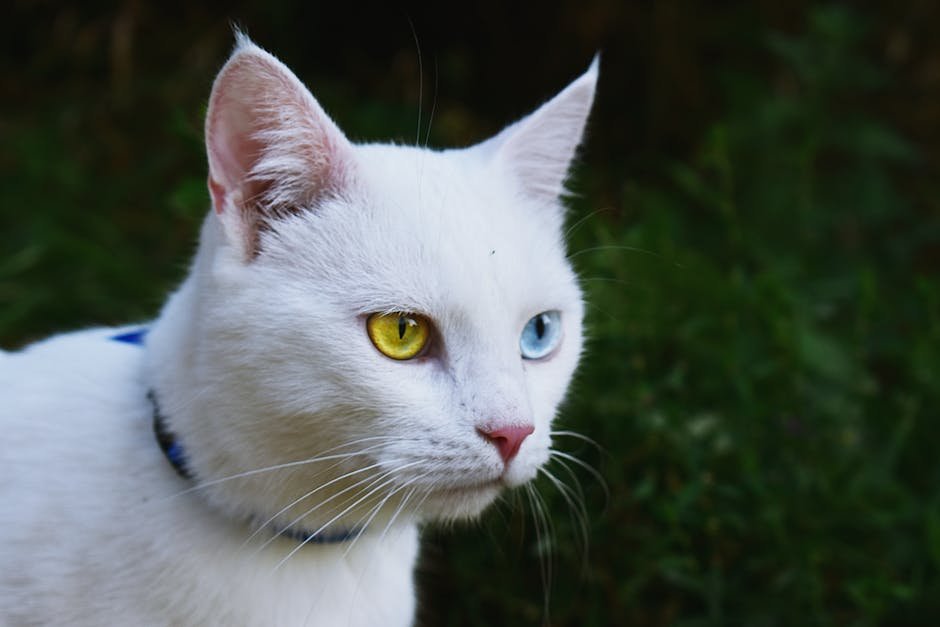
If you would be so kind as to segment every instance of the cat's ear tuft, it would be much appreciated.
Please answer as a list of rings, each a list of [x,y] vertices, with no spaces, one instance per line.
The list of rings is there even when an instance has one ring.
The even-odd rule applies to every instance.
[[[251,259],[258,254],[259,232],[280,217],[312,208],[325,196],[341,194],[348,181],[352,150],[350,143],[301,82],[284,64],[257,46],[245,34],[237,33],[235,49],[214,82],[206,119],[206,141],[209,164],[209,187],[214,208],[230,237],[245,247],[246,258]]]
[[[526,193],[540,200],[554,202],[565,192],[564,184],[577,149],[582,140],[586,124],[593,102],[599,70],[599,54],[596,54],[586,71],[553,98],[529,115],[508,127],[495,137],[483,144],[488,150],[492,150],[502,166],[513,172],[520,182]]]

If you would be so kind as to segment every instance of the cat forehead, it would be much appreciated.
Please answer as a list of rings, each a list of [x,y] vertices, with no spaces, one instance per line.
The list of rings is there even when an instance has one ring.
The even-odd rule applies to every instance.
[[[363,311],[403,306],[431,313],[451,307],[479,307],[489,302],[493,309],[530,309],[542,306],[561,307],[579,296],[566,260],[561,233],[561,212],[557,206],[542,207],[518,191],[513,180],[473,149],[438,152],[418,148],[376,144],[356,146],[357,157],[355,181],[346,197],[331,202],[283,230],[278,247],[289,247],[285,261],[293,259],[292,267],[342,289],[342,298],[354,300]]]
[[[363,192],[369,196],[367,203],[377,209],[374,219],[392,223],[384,225],[389,229],[420,225],[424,234],[466,252],[473,250],[490,251],[533,247],[541,251],[540,258],[551,254],[559,244],[563,212],[556,201],[544,203],[524,194],[515,177],[503,169],[478,147],[438,152],[406,147],[382,145],[369,145],[361,147]]]
[[[553,218],[559,213],[556,206],[539,207],[535,201],[523,193],[513,175],[505,171],[479,147],[455,150],[435,151],[415,147],[380,144],[357,145],[358,169],[356,177],[361,183],[360,189],[381,204],[398,202],[401,206],[388,209],[390,214],[415,212],[416,217],[435,218],[467,226],[478,223],[494,226],[520,220],[530,223],[536,230],[530,234],[537,238],[542,230],[547,235],[558,226]],[[505,229],[489,228],[495,235]]]
[[[520,191],[514,179],[474,148],[441,152],[385,145],[361,146],[363,202],[371,208],[370,218],[374,226],[380,226],[395,248],[405,245],[425,254],[427,264],[436,264],[449,276],[466,272],[517,283],[520,275],[529,276],[536,266],[563,259],[564,252],[560,244],[560,209],[556,206],[540,206]]]

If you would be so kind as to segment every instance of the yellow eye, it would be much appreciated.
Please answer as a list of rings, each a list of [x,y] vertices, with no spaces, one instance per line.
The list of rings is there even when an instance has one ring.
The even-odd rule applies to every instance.
[[[385,355],[395,360],[407,360],[418,356],[426,345],[429,338],[430,325],[428,320],[421,315],[397,312],[386,314],[377,313],[370,315],[367,321],[367,330],[370,338],[377,349]]]

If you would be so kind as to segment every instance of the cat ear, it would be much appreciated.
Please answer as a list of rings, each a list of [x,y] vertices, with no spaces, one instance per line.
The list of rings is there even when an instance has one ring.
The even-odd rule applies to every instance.
[[[231,239],[244,243],[246,258],[253,258],[258,252],[258,233],[279,217],[310,208],[325,196],[340,194],[343,190],[351,163],[352,146],[337,126],[326,114],[307,89],[285,65],[238,32],[236,48],[214,82],[206,119],[206,141],[209,166],[209,187],[214,208]]]
[[[599,54],[595,56],[587,71],[553,98],[529,115],[508,127],[483,145],[494,152],[500,163],[514,173],[527,193],[541,200],[553,202],[564,193],[564,185],[571,162],[582,139],[588,115],[593,102],[598,74]]]

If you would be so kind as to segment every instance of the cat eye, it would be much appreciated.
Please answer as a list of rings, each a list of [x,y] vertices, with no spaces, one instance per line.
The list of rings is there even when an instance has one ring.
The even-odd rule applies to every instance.
[[[427,318],[416,314],[400,312],[391,313],[376,313],[369,316],[366,323],[368,334],[373,344],[381,353],[395,360],[408,360],[420,355],[427,344],[430,334],[430,323]]]
[[[533,360],[540,359],[552,353],[559,344],[561,339],[561,313],[556,310],[550,310],[539,314],[530,319],[523,329],[520,339],[520,349],[523,358]]]

